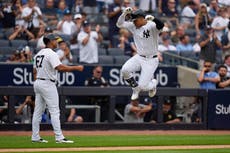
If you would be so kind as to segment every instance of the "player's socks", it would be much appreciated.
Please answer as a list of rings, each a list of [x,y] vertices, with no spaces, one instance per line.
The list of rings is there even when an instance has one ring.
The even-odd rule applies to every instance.
[[[128,82],[130,86],[134,88],[138,86],[137,82],[136,81],[133,77],[130,78],[125,80]]]

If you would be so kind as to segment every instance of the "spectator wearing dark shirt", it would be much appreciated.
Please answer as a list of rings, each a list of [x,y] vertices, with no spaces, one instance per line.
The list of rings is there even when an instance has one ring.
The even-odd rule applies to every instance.
[[[11,40],[18,39],[27,40],[31,40],[35,38],[34,34],[31,32],[26,28],[23,27],[25,26],[16,25],[12,34],[9,35],[8,39]]]
[[[201,70],[204,62],[205,61],[210,61],[212,63],[216,63],[216,51],[218,47],[220,48],[222,46],[220,41],[218,39],[214,32],[214,30],[209,26],[208,25],[205,29],[205,34],[200,38],[199,42],[200,48],[201,46],[200,59],[200,66]]]
[[[174,0],[167,0],[167,3],[165,4],[168,4],[163,6],[163,10],[161,11],[163,11],[163,15],[167,17],[177,17],[178,16],[178,12],[176,6],[176,1]]]
[[[171,27],[175,27],[179,25],[178,15],[178,11],[176,5],[176,1],[174,0],[167,0],[167,3],[164,4],[167,4],[162,6],[164,6],[163,9],[163,16],[167,17],[166,23],[167,22]]]
[[[90,12],[89,13],[95,14],[98,13],[97,6],[97,1],[95,0],[84,0],[83,3],[83,7],[84,5],[83,10],[85,12],[86,12],[88,11],[84,10],[85,9],[90,8]]]
[[[175,112],[172,107],[172,103],[169,97],[165,97],[163,105],[163,122],[169,124],[178,123],[182,121],[177,117],[177,116]],[[157,112],[156,110],[153,114],[151,122],[154,123],[158,122],[157,121]]]
[[[108,12],[109,24],[109,39],[111,44],[113,40],[113,36],[115,35],[119,35],[119,29],[116,25],[116,23],[118,19],[122,12],[122,5],[121,0],[114,0],[114,3],[110,5],[109,6]],[[117,46],[112,46],[115,47]]]
[[[211,18],[210,18],[208,13],[207,6],[205,3],[201,3],[203,4],[200,4],[198,12],[196,15],[195,20],[195,25],[197,36],[199,37],[204,34],[204,31],[205,27],[211,23]]]
[[[227,76],[230,77],[230,55],[226,55],[224,58],[224,64],[227,68]]]
[[[129,36],[131,35],[130,32],[126,29],[120,29],[120,35],[118,47],[124,50],[124,54],[131,57],[131,56],[135,55],[135,54],[137,50],[133,40],[132,37]]]
[[[217,83],[217,88],[230,88],[230,79],[227,75],[227,67],[224,65],[220,65],[218,68],[218,73],[220,77],[220,81],[221,82]]]
[[[15,12],[15,8],[13,7],[13,3],[11,2],[5,2],[0,11],[1,13],[0,20],[2,24],[3,28],[14,28],[15,26],[16,16]]]
[[[89,78],[85,80],[85,86],[104,87],[108,87],[109,86],[107,81],[106,81],[102,75],[103,70],[102,66],[96,66],[93,68],[93,72],[92,77]],[[109,98],[108,96],[91,96],[89,100],[90,100],[90,103],[95,105],[95,104],[100,106],[101,108],[101,121],[104,122],[107,120],[108,114]]]
[[[65,1],[59,1],[58,6],[57,14],[59,22],[60,21],[60,19],[61,21],[64,16],[64,11],[65,13],[67,9],[68,11],[68,6],[67,6]]]
[[[46,23],[50,26],[54,26],[58,23],[57,14],[57,8],[54,7],[54,0],[46,0],[45,8],[42,9],[43,16],[43,20],[47,22]]]
[[[169,5],[173,5],[174,8],[177,9],[179,4],[179,1],[178,0],[172,1],[170,2],[176,2],[173,4],[169,4],[167,3],[171,0],[158,0],[158,13],[161,13],[159,14],[164,13],[164,10],[166,10],[168,6]]]
[[[229,20],[228,26],[228,30],[221,38],[221,42],[223,46],[222,58],[223,60],[226,55],[230,55],[230,22]]]

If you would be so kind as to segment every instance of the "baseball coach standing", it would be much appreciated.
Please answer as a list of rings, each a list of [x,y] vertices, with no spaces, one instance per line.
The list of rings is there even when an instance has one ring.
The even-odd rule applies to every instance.
[[[46,48],[42,49],[35,55],[33,68],[35,83],[34,81],[35,103],[35,107],[32,122],[32,142],[48,143],[49,142],[40,137],[39,133],[40,129],[40,124],[42,116],[47,104],[51,117],[51,121],[55,136],[56,143],[73,143],[73,141],[67,139],[63,136],[60,123],[60,118],[59,99],[57,90],[56,86],[57,78],[57,71],[69,72],[70,71],[83,71],[83,65],[75,66],[68,66],[61,63],[57,54],[53,51],[57,46],[56,36],[53,34],[49,34],[43,38],[44,43],[46,46]]]

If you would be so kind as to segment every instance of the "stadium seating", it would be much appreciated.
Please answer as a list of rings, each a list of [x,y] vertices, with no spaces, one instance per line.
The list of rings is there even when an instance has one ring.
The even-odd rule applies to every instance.
[[[6,46],[8,47],[0,47],[0,55],[10,55],[14,54],[17,49],[18,48],[12,47]]]
[[[0,46],[2,47],[6,47],[10,46],[9,40],[0,39]]]
[[[101,55],[107,55],[107,52],[105,48],[100,48],[99,46],[98,50],[98,54]]]
[[[107,26],[101,26],[100,29],[100,31],[102,35],[104,40],[108,40],[109,35],[109,31]]]
[[[99,58],[99,64],[114,64],[114,61],[112,56],[104,55],[100,55]]]
[[[29,44],[28,43],[26,40],[16,39],[15,40],[11,40],[10,43],[12,47],[16,47],[17,48],[19,47],[23,47]]]
[[[115,56],[121,55],[119,56],[124,55],[124,53],[123,49],[117,48],[108,48],[108,55]]]
[[[37,41],[28,41],[28,46],[32,48],[36,48],[37,46]]]

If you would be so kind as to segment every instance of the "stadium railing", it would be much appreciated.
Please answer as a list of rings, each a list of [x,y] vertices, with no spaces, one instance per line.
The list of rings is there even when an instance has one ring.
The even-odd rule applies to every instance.
[[[97,129],[136,129],[134,128],[143,129],[207,129],[207,91],[202,89],[197,89],[175,88],[159,88],[156,95],[157,99],[158,108],[157,106],[159,124],[143,123],[137,125],[139,126],[131,126],[134,124],[120,123],[116,123],[115,119],[116,111],[115,107],[116,105],[116,96],[130,96],[132,92],[131,88],[127,87],[110,87],[106,88],[94,87],[58,87],[58,91],[60,96],[60,108],[61,114],[60,119],[63,124],[64,129]],[[65,100],[65,96],[110,96],[109,108],[108,121],[107,123],[85,123],[76,125],[64,124],[65,120],[64,110],[66,107]],[[202,98],[202,108],[201,112],[202,118],[202,123],[192,123],[190,124],[182,123],[170,125],[164,124],[162,122],[162,107],[164,100],[164,96],[179,96],[192,97],[196,96]],[[1,86],[0,89],[0,95],[9,95],[8,113],[8,117],[9,123],[5,124],[0,124],[0,130],[7,130],[15,128],[14,124],[15,107],[15,103],[14,105],[16,95],[34,95],[33,88],[29,87],[20,86],[16,87],[10,86],[11,87],[5,86],[6,87]],[[31,129],[31,125],[23,126],[25,125],[19,125],[16,127],[25,126],[21,129]],[[147,96],[148,92],[144,92],[139,96]],[[48,125],[41,125],[44,126]]]

